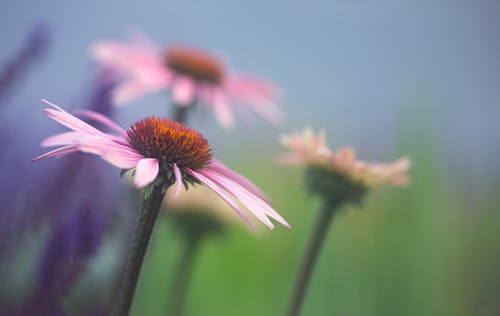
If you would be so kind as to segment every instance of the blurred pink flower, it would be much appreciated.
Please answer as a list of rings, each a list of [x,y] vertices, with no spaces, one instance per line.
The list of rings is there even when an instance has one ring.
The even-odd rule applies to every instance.
[[[134,100],[148,93],[166,90],[170,91],[174,104],[181,107],[188,106],[196,102],[202,105],[211,105],[220,124],[225,128],[231,127],[234,123],[233,112],[230,105],[242,105],[274,124],[282,123],[284,117],[276,102],[279,97],[279,90],[273,85],[263,80],[245,75],[234,73],[217,57],[209,53],[192,47],[180,45],[172,45],[164,51],[146,37],[142,37],[130,43],[125,43],[114,41],[103,41],[95,43],[92,47],[92,54],[99,63],[116,69],[123,75],[123,82],[113,92],[113,97],[116,104],[124,104]]]
[[[135,169],[134,184],[138,187],[143,187],[154,182],[158,176],[164,177],[177,193],[181,191],[183,184],[202,183],[212,190],[236,211],[241,218],[253,229],[253,223],[244,215],[237,202],[243,205],[270,229],[275,228],[268,216],[289,228],[289,224],[271,207],[263,193],[251,182],[213,158],[209,144],[200,133],[182,124],[165,119],[153,117],[146,118],[137,122],[126,131],[106,117],[96,112],[80,110],[79,114],[106,126],[119,134],[115,135],[100,131],[48,101],[42,100],[51,107],[45,110],[48,116],[71,130],[47,138],[41,143],[41,147],[50,147],[57,146],[58,148],[32,159],[34,161],[53,156],[61,156],[78,151],[97,155],[114,166],[124,169]]]
[[[325,130],[320,130],[316,136],[313,131],[307,127],[301,132],[289,135],[282,135],[279,142],[290,151],[277,157],[280,163],[287,165],[297,165],[301,166],[314,165],[318,165],[334,171],[342,173],[351,179],[367,186],[372,186],[384,183],[400,186],[405,186],[410,182],[407,173],[410,166],[410,161],[407,157],[402,157],[391,163],[377,163],[361,161],[356,159],[354,150],[349,147],[341,148],[335,152],[329,149],[326,144]]]

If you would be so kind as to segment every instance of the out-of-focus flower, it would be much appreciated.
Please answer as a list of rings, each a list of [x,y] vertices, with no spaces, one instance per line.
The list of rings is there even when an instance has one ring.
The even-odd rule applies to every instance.
[[[42,23],[38,23],[28,35],[24,43],[16,54],[10,58],[4,66],[0,70],[0,104],[5,101],[14,84],[19,81],[22,77],[29,69],[32,64],[32,62],[41,57],[46,52],[50,42],[51,35],[46,25]]]
[[[281,144],[289,150],[289,152],[278,157],[279,162],[286,165],[291,165],[306,166],[315,165],[323,167],[332,171],[340,173],[348,177],[354,181],[366,186],[372,186],[385,183],[400,186],[404,186],[408,184],[409,180],[407,173],[410,166],[410,161],[407,157],[402,157],[391,163],[377,163],[361,161],[356,159],[354,150],[349,147],[341,148],[335,152],[328,148],[326,144],[326,138],[324,129],[320,131],[316,136],[310,128],[306,128],[301,132],[289,135],[282,135],[279,140]]]
[[[273,230],[274,226],[268,217],[273,218],[286,227],[291,227],[268,203],[267,199],[257,187],[247,179],[228,168],[220,162],[212,158],[210,146],[204,137],[196,131],[179,123],[164,119],[151,117],[138,121],[126,131],[101,114],[90,111],[80,111],[81,115],[105,125],[119,134],[117,135],[105,133],[84,122],[55,105],[46,101],[52,108],[46,110],[48,116],[72,131],[51,136],[42,142],[43,147],[60,146],[56,149],[32,159],[34,161],[53,156],[63,156],[73,152],[80,151],[97,155],[106,161],[122,169],[135,169],[134,184],[138,187],[146,187],[147,191],[162,183],[164,191],[173,184],[175,192],[180,192],[183,185],[187,188],[189,184],[202,183],[213,191],[229,204],[253,230],[253,224],[242,211],[236,201],[240,201],[246,208],[269,228]]]
[[[101,242],[103,234],[104,224],[102,215],[97,211],[85,206],[76,212],[72,212],[56,226],[49,240],[42,256],[34,289],[32,293],[14,315],[30,315],[34,313],[38,315],[66,315],[63,311],[62,299],[67,295],[84,271],[87,263],[97,252]]]
[[[204,51],[184,45],[172,45],[164,51],[148,39],[142,38],[129,44],[115,41],[102,41],[93,45],[92,52],[95,59],[102,64],[116,69],[123,77],[123,82],[114,90],[113,95],[116,104],[124,104],[149,93],[165,90],[170,91],[175,106],[186,107],[196,103],[203,105],[211,105],[220,124],[225,128],[231,127],[234,123],[233,112],[229,104],[239,105],[251,110],[274,124],[280,124],[283,120],[283,115],[276,103],[279,97],[279,90],[272,84],[257,78],[232,72],[218,57]]]

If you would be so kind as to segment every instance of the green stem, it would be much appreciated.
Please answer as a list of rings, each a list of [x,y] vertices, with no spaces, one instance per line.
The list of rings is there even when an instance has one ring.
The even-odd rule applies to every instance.
[[[174,121],[184,124],[188,123],[187,122],[187,115],[188,111],[191,106],[180,106],[176,104],[173,104],[173,113],[172,117]]]
[[[195,234],[186,237],[184,248],[175,271],[172,282],[170,286],[170,295],[168,301],[169,302],[167,315],[179,316],[183,315],[186,298],[188,291],[191,276],[192,276],[194,266],[200,243],[202,239],[202,234]]]
[[[336,206],[331,207],[325,203],[322,208],[320,213],[316,220],[315,226],[313,227],[312,232],[299,272],[298,276],[295,283],[294,290],[289,303],[288,316],[295,316],[299,315],[301,310],[307,289],[318,257],[325,240],[333,215],[336,211]]]
[[[113,312],[113,316],[127,316],[131,307],[141,268],[148,245],[154,226],[158,213],[164,197],[161,184],[153,188],[149,197],[145,198],[138,219],[137,226],[132,244],[129,253],[126,267],[124,272],[123,281],[119,296]]]

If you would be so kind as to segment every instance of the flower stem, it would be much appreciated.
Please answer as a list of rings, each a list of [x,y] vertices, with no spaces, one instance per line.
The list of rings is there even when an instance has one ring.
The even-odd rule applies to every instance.
[[[123,281],[119,296],[113,312],[113,316],[127,316],[131,307],[141,268],[148,245],[154,226],[164,195],[161,184],[153,187],[151,194],[143,201],[142,208],[140,212],[134,237],[129,253],[126,267],[124,272]]]
[[[304,299],[312,274],[316,262],[325,239],[334,213],[336,213],[337,206],[332,206],[327,203],[325,203],[322,208],[319,215],[316,220],[315,226],[313,227],[311,236],[296,280],[293,293],[289,303],[288,316],[296,316],[300,314]]]
[[[174,121],[184,124],[186,124],[187,120],[187,114],[190,106],[182,106],[175,104],[173,104],[173,113],[172,117]]]
[[[169,302],[167,315],[172,315],[179,316],[183,315],[186,298],[189,286],[190,279],[192,275],[200,243],[202,239],[202,233],[187,236],[182,253],[177,265],[169,291],[170,295],[168,301]]]

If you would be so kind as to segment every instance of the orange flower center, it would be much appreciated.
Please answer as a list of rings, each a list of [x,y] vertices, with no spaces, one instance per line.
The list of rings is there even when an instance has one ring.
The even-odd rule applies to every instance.
[[[187,75],[193,77],[195,80],[204,81],[215,84],[219,84],[222,80],[224,76],[224,71],[223,66],[219,60],[214,56],[200,50],[182,46],[173,46],[168,49],[166,56],[166,65],[178,73]]]
[[[171,164],[175,163],[180,167],[184,167],[196,170],[203,167],[210,161],[212,156],[210,147],[206,139],[198,132],[182,124],[164,118],[150,117],[137,122],[127,130],[130,144],[140,153],[149,158],[154,158],[158,159],[162,168],[169,168]]]

